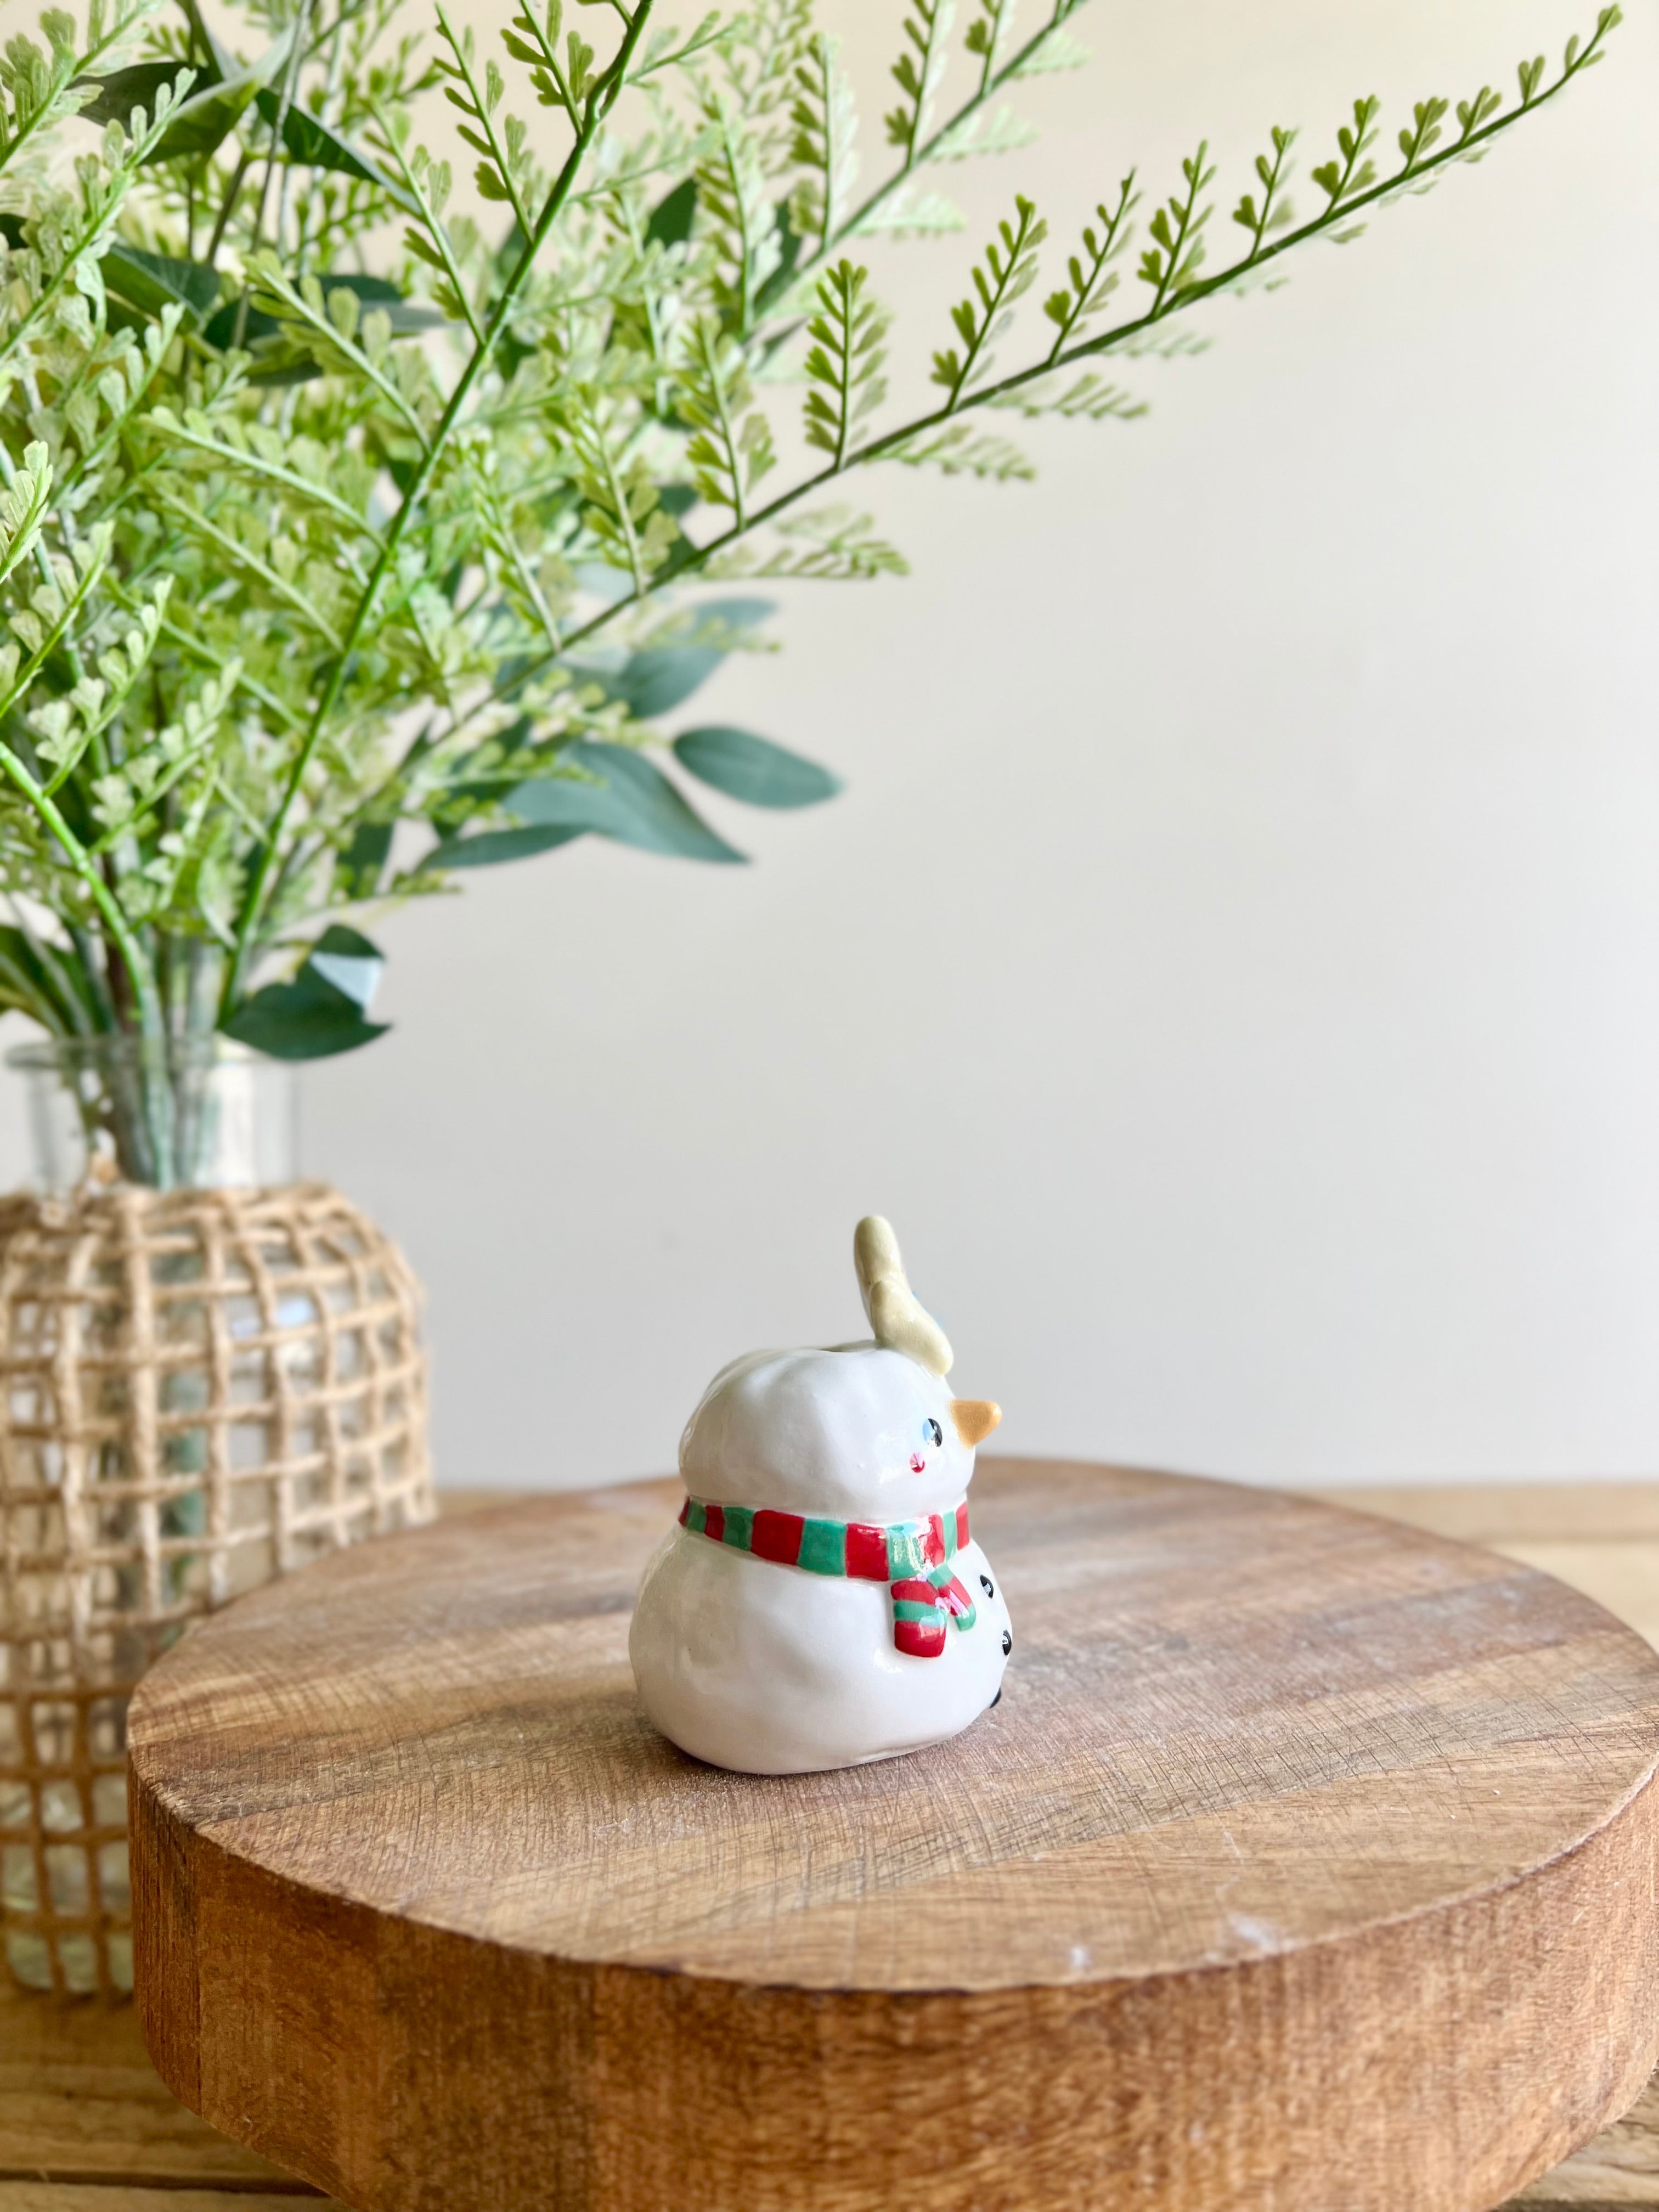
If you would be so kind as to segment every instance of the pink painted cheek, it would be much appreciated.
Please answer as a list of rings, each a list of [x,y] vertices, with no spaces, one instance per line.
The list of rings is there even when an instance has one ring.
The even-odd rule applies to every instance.
[[[922,1455],[919,1453],[913,1453],[909,1461],[909,1466],[912,1472],[920,1474],[925,1472],[926,1463]]]

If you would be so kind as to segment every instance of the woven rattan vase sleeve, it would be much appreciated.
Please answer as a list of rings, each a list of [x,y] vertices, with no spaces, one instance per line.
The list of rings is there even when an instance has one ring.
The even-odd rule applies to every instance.
[[[124,1772],[125,1697],[147,1665],[196,1617],[243,1590],[356,1540],[428,1520],[432,1511],[418,1285],[398,1249],[337,1191],[302,1183],[265,1192],[91,1189],[62,1201],[19,1195],[0,1202],[0,1917],[10,1972],[30,1987],[119,1994],[131,1986]]]

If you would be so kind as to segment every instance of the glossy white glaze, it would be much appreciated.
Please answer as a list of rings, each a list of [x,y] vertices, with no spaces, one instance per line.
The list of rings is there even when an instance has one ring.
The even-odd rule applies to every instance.
[[[942,1512],[961,1500],[971,1479],[975,1454],[960,1442],[951,1421],[950,1386],[902,1352],[871,1345],[753,1352],[732,1363],[714,1379],[687,1425],[679,1448],[679,1469],[690,1494],[707,1500],[864,1522],[889,1522]],[[939,1427],[942,1441],[934,1443],[928,1422]]]
[[[993,1571],[976,1542],[963,1547],[951,1565],[976,1606],[973,1626],[948,1628],[943,1654],[922,1659],[896,1650],[887,1584],[818,1575],[754,1556],[676,1526],[646,1568],[630,1637],[630,1653],[643,1704],[656,1726],[684,1749],[714,1764],[750,1772],[805,1771],[863,1763],[934,1744],[958,1733],[989,1706],[1000,1689],[1009,1617]],[[732,1364],[713,1382],[683,1436],[679,1464],[689,1492],[708,1502],[879,1524],[949,1513],[969,1490],[975,1457],[953,1429],[948,1384],[902,1352],[875,1346],[755,1353]]]

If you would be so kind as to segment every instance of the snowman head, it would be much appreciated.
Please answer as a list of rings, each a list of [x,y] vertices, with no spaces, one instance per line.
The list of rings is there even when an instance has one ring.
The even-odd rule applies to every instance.
[[[945,1378],[952,1360],[945,1338],[910,1294],[891,1229],[873,1216],[859,1224],[854,1264],[876,1340],[834,1348],[755,1352],[734,1362],[714,1378],[687,1425],[680,1446],[680,1469],[689,1492],[701,1499],[846,1520],[887,1522],[946,1511],[961,1499],[972,1477],[975,1446],[1001,1417],[994,1404],[953,1398]]]

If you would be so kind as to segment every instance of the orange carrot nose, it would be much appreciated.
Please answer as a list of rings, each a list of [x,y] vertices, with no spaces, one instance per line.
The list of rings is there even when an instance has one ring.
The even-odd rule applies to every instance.
[[[952,1399],[949,1404],[952,1424],[960,1440],[965,1446],[975,1447],[997,1427],[1002,1418],[1001,1407],[993,1401]]]

